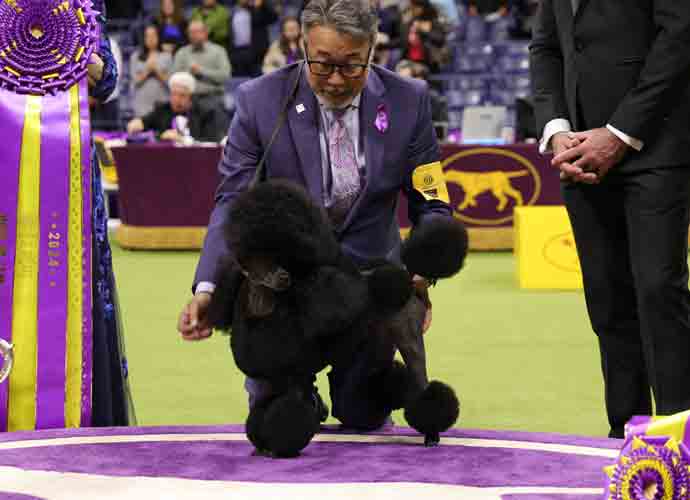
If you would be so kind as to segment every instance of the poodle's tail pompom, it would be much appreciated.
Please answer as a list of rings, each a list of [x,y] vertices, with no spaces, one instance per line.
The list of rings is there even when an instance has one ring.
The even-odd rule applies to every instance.
[[[438,434],[447,430],[457,422],[460,411],[460,403],[454,391],[450,386],[438,381],[432,381],[420,395],[405,408],[404,416],[409,425],[425,436],[438,438]]]
[[[251,413],[247,421],[247,435],[250,440],[258,449],[271,452],[274,457],[283,458],[296,457],[308,445],[319,428],[319,417],[312,403],[295,391],[291,391],[274,399],[267,405]],[[253,417],[252,413],[258,414]]]
[[[468,249],[468,233],[462,222],[453,217],[434,216],[415,226],[407,240],[403,243],[402,254],[402,260],[409,272],[430,279],[437,279],[448,278],[456,274],[462,269]]]
[[[385,314],[399,311],[409,300],[413,292],[412,280],[410,274],[401,267],[387,263],[374,268],[370,273],[368,277],[368,286],[371,297],[378,311]]]

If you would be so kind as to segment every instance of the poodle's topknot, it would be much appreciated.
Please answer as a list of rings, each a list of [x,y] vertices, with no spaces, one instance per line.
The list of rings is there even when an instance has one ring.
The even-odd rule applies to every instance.
[[[227,244],[237,260],[243,267],[247,266],[251,259],[258,259],[275,263],[292,274],[308,273],[317,267],[335,262],[339,253],[339,248],[330,223],[324,210],[313,201],[302,187],[286,180],[268,180],[239,195],[234,202],[225,232]]]

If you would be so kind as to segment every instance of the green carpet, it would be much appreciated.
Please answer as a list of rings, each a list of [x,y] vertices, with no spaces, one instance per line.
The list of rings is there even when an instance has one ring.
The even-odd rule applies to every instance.
[[[441,283],[432,291],[434,314],[432,327],[427,336],[430,376],[451,383],[461,399],[460,427],[473,428],[572,433],[584,435],[605,435],[608,430],[603,405],[603,390],[595,339],[587,320],[582,292],[533,292],[520,290],[516,284],[513,255],[509,253],[471,253],[462,273],[452,280]],[[124,320],[132,387],[140,425],[243,423],[247,413],[242,374],[234,367],[225,336],[217,334],[205,342],[183,343],[176,331],[177,314],[190,295],[190,286],[198,255],[194,252],[135,252],[121,250],[114,244],[113,257]],[[318,383],[322,394],[328,394],[325,374],[320,374]],[[402,422],[402,416],[396,415],[395,422]]]

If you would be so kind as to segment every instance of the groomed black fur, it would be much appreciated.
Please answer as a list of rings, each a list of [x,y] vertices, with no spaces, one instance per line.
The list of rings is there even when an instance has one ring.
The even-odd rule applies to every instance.
[[[409,272],[430,279],[439,279],[452,277],[462,269],[468,248],[468,237],[467,232],[463,224],[455,218],[439,216],[427,219],[412,230],[410,236],[403,244],[401,256],[403,261]]]
[[[239,195],[233,205],[226,230],[226,239],[237,260],[246,269],[251,258],[259,256],[277,264],[295,275],[304,275],[317,266],[334,263],[338,257],[340,250],[325,212],[311,200],[305,190],[296,184],[282,180],[272,180],[259,184],[254,188]]]
[[[404,407],[408,404],[412,391],[410,390],[414,380],[411,373],[405,365],[398,360],[394,360],[390,370],[372,379],[370,383],[372,396],[386,405],[389,410],[396,410]]]
[[[451,387],[439,381],[432,381],[418,398],[405,408],[404,415],[407,422],[416,430],[426,436],[434,435],[447,430],[456,422],[459,416],[460,408],[459,402],[455,393]]]
[[[368,276],[368,283],[373,305],[380,314],[389,314],[399,310],[406,304],[413,292],[412,279],[409,273],[398,266],[387,263],[373,269]]]
[[[319,428],[319,417],[312,402],[306,400],[296,391],[290,391],[285,394],[274,399],[264,412],[262,425],[260,443],[265,445],[265,449],[270,450],[275,457],[286,458],[297,456],[309,443]]]
[[[225,259],[221,264],[215,280],[216,287],[211,297],[211,304],[209,305],[208,316],[209,324],[222,331],[229,331],[232,325],[234,314],[234,303],[244,278],[238,265],[231,259]]]
[[[342,422],[357,428],[372,429],[381,424],[390,410],[404,407],[407,422],[424,434],[427,442],[438,442],[438,433],[450,427],[457,419],[459,404],[450,388],[438,382],[427,383],[424,347],[421,332],[422,302],[414,296],[411,273],[438,279],[457,272],[462,265],[467,245],[465,230],[451,221],[434,221],[415,230],[402,253],[409,270],[385,261],[371,263],[363,273],[341,251],[325,211],[313,201],[302,187],[288,181],[269,180],[239,195],[231,208],[225,233],[233,259],[224,263],[218,273],[209,314],[212,327],[230,331],[230,344],[235,362],[244,375],[269,381],[274,392],[270,399],[261,401],[251,410],[246,423],[247,436],[258,450],[279,457],[297,456],[318,430],[320,416],[312,396],[313,376],[327,366],[349,366],[362,349],[397,346],[407,365],[397,362],[385,368],[361,390],[362,397],[369,398],[378,413],[367,417],[371,422]]]

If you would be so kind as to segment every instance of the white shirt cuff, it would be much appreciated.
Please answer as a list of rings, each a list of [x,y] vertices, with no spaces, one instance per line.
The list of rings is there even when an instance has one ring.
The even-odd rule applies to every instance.
[[[198,283],[195,290],[195,294],[198,294],[203,292],[212,294],[216,288],[215,284],[210,282],[203,281]]]
[[[643,141],[630,136],[619,130],[607,123],[606,128],[615,135],[626,144],[631,147],[637,151],[641,151],[644,145]]]
[[[546,124],[539,145],[539,152],[543,154],[551,151],[551,146],[550,142],[552,137],[557,133],[564,132],[569,132],[572,130],[570,122],[566,119],[559,118],[553,119]]]

